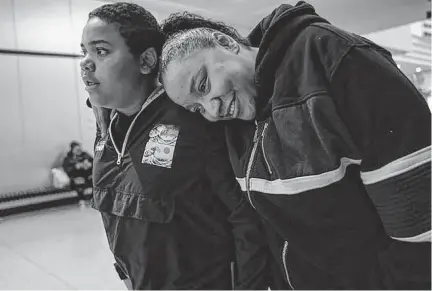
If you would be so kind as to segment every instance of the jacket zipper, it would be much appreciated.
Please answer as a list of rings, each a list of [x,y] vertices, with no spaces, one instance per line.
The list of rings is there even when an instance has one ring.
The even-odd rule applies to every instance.
[[[262,133],[261,144],[262,149],[265,162],[268,170],[271,175],[272,173],[272,171],[266,155],[264,144],[264,140],[265,134],[269,124],[267,123],[265,123],[264,128]]]
[[[117,147],[115,140],[113,139],[112,130],[112,124],[116,117],[117,117],[117,113],[116,113],[111,120],[109,126],[109,134],[112,141],[114,147],[117,154],[117,160],[116,164],[119,165],[121,164],[122,155],[118,148]]]
[[[246,190],[248,195],[248,199],[249,199],[251,205],[256,209],[255,205],[253,203],[251,198],[250,187],[250,175],[252,168],[254,160],[255,155],[258,147],[259,142],[258,141],[258,126],[257,124],[256,128],[253,141],[253,146],[250,157],[248,163],[248,165],[246,173]]]
[[[285,241],[282,253],[282,260],[285,272],[286,279],[289,285],[292,290],[295,290],[291,283],[291,281],[289,275],[288,268],[286,260],[287,253],[288,247],[288,241]]]
[[[112,141],[117,154],[117,160],[115,164],[120,165],[125,153],[126,149],[127,142],[129,138],[129,136],[136,121],[139,116],[147,106],[160,96],[164,91],[161,87],[158,87],[149,97],[145,102],[142,107],[141,109],[135,117],[129,127],[123,142],[121,151],[118,149],[116,143],[113,138],[112,131],[112,124],[114,119],[118,116],[117,112],[110,121],[109,127],[109,131],[110,137]]]

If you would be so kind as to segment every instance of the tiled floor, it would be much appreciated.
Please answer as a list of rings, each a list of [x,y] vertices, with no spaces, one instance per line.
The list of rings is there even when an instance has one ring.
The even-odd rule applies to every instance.
[[[113,258],[108,246],[99,214],[92,208],[75,206],[70,206],[13,216],[0,219],[0,289],[65,290],[126,290],[112,266]]]

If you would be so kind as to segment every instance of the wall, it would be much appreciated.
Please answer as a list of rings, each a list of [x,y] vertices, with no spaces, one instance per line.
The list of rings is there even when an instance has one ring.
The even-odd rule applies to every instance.
[[[93,113],[85,105],[86,93],[79,77],[79,58],[10,54],[0,54],[0,134],[1,138],[0,157],[0,193],[23,190],[50,185],[50,168],[58,164],[61,156],[67,149],[71,140],[81,141],[85,149],[91,152],[95,128]],[[80,54],[79,46],[82,31],[89,11],[104,3],[100,1],[82,0],[0,0],[0,50],[47,52],[69,54]]]
[[[87,151],[92,152],[95,130],[95,121],[91,110],[84,105],[87,95],[80,78],[79,58],[32,55],[23,55],[15,53],[5,53],[4,50],[40,52],[62,54],[81,54],[80,44],[81,34],[89,12],[95,8],[113,1],[87,0],[0,0],[0,52],[0,84],[0,194],[13,191],[18,191],[51,185],[50,169],[54,166],[58,166],[71,140],[81,141]],[[159,21],[163,19],[173,12],[186,10],[189,6],[168,4],[156,1],[132,1],[142,5],[154,14]]]

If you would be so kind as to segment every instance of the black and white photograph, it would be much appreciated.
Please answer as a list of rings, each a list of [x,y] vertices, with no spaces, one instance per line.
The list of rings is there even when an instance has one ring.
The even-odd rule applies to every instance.
[[[431,111],[432,107],[431,84],[431,0],[121,0],[0,0],[0,259],[0,290],[431,290]]]

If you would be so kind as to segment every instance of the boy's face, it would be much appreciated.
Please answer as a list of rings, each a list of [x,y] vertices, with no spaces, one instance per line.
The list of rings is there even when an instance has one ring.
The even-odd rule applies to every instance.
[[[137,102],[135,100],[131,100],[131,96],[136,96],[137,90],[142,90],[143,84],[143,76],[140,71],[140,62],[139,57],[134,57],[131,53],[124,39],[119,32],[119,24],[115,23],[108,23],[95,16],[88,21],[83,31],[81,45],[83,53],[83,58],[80,63],[81,69],[81,76],[88,92],[91,103],[96,106],[114,109],[126,108]]]

